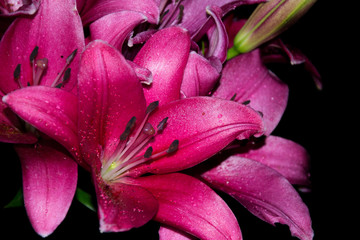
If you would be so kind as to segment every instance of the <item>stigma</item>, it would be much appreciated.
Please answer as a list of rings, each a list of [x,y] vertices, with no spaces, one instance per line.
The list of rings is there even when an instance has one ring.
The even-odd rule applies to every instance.
[[[179,140],[174,140],[166,150],[153,154],[153,149],[151,146],[147,147],[154,138],[164,130],[168,117],[164,118],[155,128],[147,121],[149,116],[158,106],[159,102],[157,101],[150,104],[147,108],[145,117],[135,130],[136,121],[136,117],[132,117],[127,123],[123,132],[119,137],[119,141],[113,154],[109,157],[105,159],[102,159],[102,164],[101,175],[103,179],[108,182],[115,182],[126,176],[131,169],[139,165],[173,153],[178,150]],[[144,154],[139,154],[146,149]]]

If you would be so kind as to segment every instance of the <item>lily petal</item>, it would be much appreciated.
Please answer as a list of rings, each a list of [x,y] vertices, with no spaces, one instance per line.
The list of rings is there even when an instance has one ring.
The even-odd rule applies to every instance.
[[[310,73],[317,87],[320,91],[322,88],[322,78],[316,67],[314,65],[308,58],[307,56],[298,49],[288,45],[284,44],[280,39],[276,39],[262,49],[262,58],[265,63],[271,63],[275,62],[286,63],[290,62],[291,66],[292,65],[304,64],[304,69]]]
[[[96,186],[98,206],[98,211],[100,223],[100,232],[117,232],[130,230],[132,228],[142,226],[154,217],[158,209],[158,203],[151,193],[142,187],[130,185],[122,183],[116,183],[109,185],[105,184],[101,178],[102,177],[97,177],[95,186]]]
[[[167,156],[139,166],[138,169],[133,169],[134,173],[138,171],[142,172],[163,173],[178,171],[191,167],[205,160],[224,148],[238,136],[245,138],[255,135],[262,134],[263,128],[261,116],[254,110],[241,104],[231,101],[208,97],[194,97],[172,102],[162,106],[149,117],[149,121],[153,126],[157,126],[159,122],[168,117],[167,123],[163,133],[156,136],[154,142],[151,144],[154,150],[153,154],[167,150],[174,139],[179,140],[178,150],[173,154]]]
[[[137,25],[147,20],[146,16],[138,12],[132,11],[122,11],[106,15],[103,17],[97,20],[90,25],[91,40],[99,39],[103,40],[107,42],[111,45],[120,50],[122,49],[122,45],[125,40]]]
[[[153,81],[152,85],[144,89],[144,93],[148,104],[154,101],[158,101],[162,104],[171,101],[180,99],[180,89],[185,67],[189,56],[190,44],[190,38],[187,31],[178,27],[171,27],[159,31],[152,36],[141,49],[134,59],[135,63],[150,70],[153,75]]]
[[[234,215],[224,201],[210,188],[200,181],[188,175],[177,173],[162,175],[156,175],[135,179],[136,183],[145,188],[152,193],[159,203],[159,208],[155,217],[155,220],[167,225],[174,227],[191,234],[201,239],[242,239],[240,228]]]
[[[249,53],[240,55],[229,61],[224,68],[218,89],[214,92],[213,96],[226,99],[231,99],[236,94],[235,100],[242,103],[250,100],[249,106],[263,113],[266,130],[265,134],[268,135],[274,130],[281,118],[286,108],[288,97],[288,89],[287,85],[279,80],[274,74],[270,72],[262,62],[261,59],[259,50],[256,50]]]
[[[82,20],[84,25],[86,25],[106,15],[117,12],[129,10],[127,11],[135,11],[144,14],[147,18],[149,23],[157,24],[159,20],[159,8],[153,0],[134,0],[130,1],[124,0],[88,0],[82,8],[81,15]]]
[[[208,95],[215,85],[220,75],[218,71],[211,65],[209,61],[197,53],[192,51],[190,53],[188,61],[185,69],[184,74],[183,80],[181,86],[181,90],[186,97],[201,96]]]
[[[23,189],[24,201],[27,213],[31,223],[34,229],[40,236],[45,237],[51,234],[63,220],[67,213],[75,193],[77,182],[77,165],[75,161],[65,153],[61,147],[53,143],[49,144],[49,141],[36,144],[36,147],[28,145],[16,145],[15,149],[21,161],[23,177]]]
[[[159,240],[193,240],[197,239],[193,236],[189,234],[173,228],[171,227],[166,226],[162,225],[159,230]]]
[[[279,223],[288,225],[293,236],[295,236],[303,240],[311,240],[313,237],[313,231],[311,227],[311,221],[308,209],[301,199],[299,195],[289,182],[281,175],[274,170],[256,161],[236,156],[232,156],[227,159],[208,171],[204,172],[201,176],[211,185],[216,188],[229,194],[237,200],[256,216],[270,224]]]
[[[10,107],[13,112],[26,121],[64,146],[68,151],[77,156],[78,147],[77,126],[77,100],[76,96],[66,91],[60,89],[42,86],[34,86],[17,90],[3,97],[3,101]]]
[[[124,130],[127,123],[134,116],[138,119],[143,119],[145,112],[146,106],[141,84],[137,78],[135,73],[131,67],[117,49],[102,41],[97,40],[88,45],[82,56],[80,72],[78,77],[79,113],[79,133],[82,149],[85,154],[93,154],[97,152],[99,146],[104,147],[109,154],[115,148],[121,134]],[[92,166],[92,162],[99,157],[89,156],[88,163]]]
[[[71,0],[61,1],[43,0],[39,9],[34,18],[17,18],[5,33],[0,44],[0,88],[5,94],[22,87],[33,84],[33,73],[32,66],[29,59],[34,48],[38,45],[38,50],[37,59],[47,58],[49,63],[45,73],[42,77],[40,85],[52,86],[59,73],[66,65],[66,59],[76,48],[80,53],[84,47],[84,36],[80,18],[76,10],[75,1]],[[71,69],[70,77],[64,87],[68,91],[75,87],[80,58],[80,54],[76,54],[70,65]],[[15,80],[13,74],[18,64],[21,64],[21,72],[18,80]]]
[[[208,34],[209,42],[209,49],[205,56],[208,58],[215,58],[219,59],[223,64],[225,60],[226,60],[229,41],[227,33],[224,25],[221,19],[222,15],[222,9],[216,6],[212,6],[206,8],[207,13],[214,19],[215,25]]]
[[[37,142],[37,139],[33,134],[29,133],[25,133],[20,130],[20,124],[17,117],[15,115],[3,102],[0,102],[0,142],[15,143],[31,144]]]
[[[200,1],[186,1],[180,2],[184,7],[183,15],[179,26],[184,28],[188,30],[192,38],[200,28],[205,24],[208,19],[208,15],[206,13],[206,6],[219,6],[222,10],[224,15],[237,7],[246,4],[254,4],[264,2],[264,0],[236,0],[238,1],[230,0],[204,0]],[[176,23],[179,13],[178,9],[177,12],[171,16],[172,20],[166,20],[171,23]],[[170,9],[170,13],[175,6],[174,4],[169,6],[169,11]]]
[[[285,139],[280,137],[273,136],[269,136],[265,138],[265,142],[262,142],[248,149],[243,153],[237,154],[237,156],[257,161],[277,171],[287,179],[291,184],[295,184],[303,186],[309,186],[310,182],[309,177],[310,177],[309,170],[309,156],[307,152],[303,147],[296,143],[290,140]]]

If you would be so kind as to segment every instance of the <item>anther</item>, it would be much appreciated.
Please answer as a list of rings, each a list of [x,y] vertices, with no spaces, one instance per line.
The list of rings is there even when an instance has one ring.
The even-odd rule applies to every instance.
[[[153,149],[154,148],[151,147],[147,148],[146,152],[145,150],[144,158],[150,158],[152,154],[153,150]]]
[[[163,131],[164,127],[165,128],[168,118],[167,116],[166,118],[165,118],[161,121],[160,122],[157,127],[157,131]]]
[[[241,103],[244,105],[246,105],[250,104],[250,100],[247,100]]]
[[[120,139],[121,141],[125,141],[128,137],[130,135],[131,131],[132,130],[134,126],[136,121],[136,117],[134,115],[129,121],[126,126],[124,132],[121,134]]]
[[[14,78],[14,79],[18,80],[20,76],[21,68],[21,64],[18,64],[15,69],[13,74]]]
[[[76,55],[77,51],[77,49],[76,49],[67,57],[66,62],[68,66],[72,61]]]
[[[71,68],[70,68],[66,69],[66,70],[64,74],[62,82],[64,82],[68,80],[70,78]]]
[[[152,112],[158,107],[159,103],[159,101],[155,101],[151,103],[150,103],[146,110],[146,114],[150,114]]]
[[[39,47],[37,46],[35,46],[35,47],[31,53],[30,56],[30,62],[33,62],[36,57],[37,56]]]
[[[231,98],[230,101],[235,101],[235,99],[237,95],[235,92],[234,94]]]
[[[169,152],[169,154],[174,152],[177,151],[179,144],[179,140],[174,140],[170,145],[167,151],[168,154]]]
[[[184,5],[179,5],[179,11],[180,11],[177,19],[177,23],[179,24],[183,21],[182,20],[184,13]]]

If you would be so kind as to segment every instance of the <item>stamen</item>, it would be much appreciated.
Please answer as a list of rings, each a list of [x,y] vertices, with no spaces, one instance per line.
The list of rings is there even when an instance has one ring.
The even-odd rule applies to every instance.
[[[65,82],[70,78],[71,68],[67,68],[64,74],[62,82],[64,83]]]
[[[168,8],[167,10],[163,12],[160,16],[160,21],[158,22],[162,22],[162,21],[167,14],[168,14],[169,10]]]
[[[59,84],[54,87],[57,88],[61,88],[66,82],[70,77],[71,69],[72,68],[68,68],[67,70],[66,68],[66,72],[65,70],[64,76],[62,80]]]
[[[177,0],[176,2],[175,0],[175,5],[173,9],[170,13],[171,14],[166,14],[168,15],[164,22],[161,23],[159,27],[159,29],[166,28],[164,27],[169,26],[173,24],[169,23],[170,21],[173,17],[178,8],[180,8],[182,7],[179,6],[183,6],[179,4],[183,1],[181,0]],[[180,9],[180,13],[183,11]],[[182,20],[182,15],[181,18]],[[165,14],[164,15],[165,17]]]
[[[13,75],[15,80],[18,80],[20,76],[21,68],[21,64],[18,64],[15,69]]]
[[[157,129],[158,133],[160,131],[163,131],[166,125],[168,118],[167,116],[166,118],[165,118],[158,124]]]
[[[177,19],[177,23],[179,24],[183,21],[182,20],[184,13],[184,5],[180,5],[179,7],[179,11],[180,11]]]
[[[20,88],[23,88],[22,84],[20,80],[21,68],[21,64],[18,64],[15,69],[13,75],[15,80]]]
[[[78,49],[76,49],[67,57],[66,62],[68,66],[72,61],[76,55]]]
[[[153,149],[150,145],[149,149],[148,147],[144,155],[144,158],[150,158],[152,154],[153,150]]]
[[[124,131],[120,137],[120,141],[114,152],[110,158],[102,162],[102,167],[101,174],[103,179],[107,181],[116,181],[125,176],[129,170],[141,164],[175,152],[178,148],[179,144],[179,140],[174,140],[169,147],[169,148],[157,153],[153,155],[153,149],[151,146],[147,148],[143,155],[139,155],[159,131],[161,131],[165,128],[168,118],[167,117],[160,121],[156,131],[154,128],[147,120],[149,116],[159,105],[159,101],[155,101],[148,106],[146,110],[146,115],[141,124],[137,128],[136,133],[132,134],[131,133],[135,125],[136,117],[132,117],[126,126]]]
[[[250,100],[247,100],[241,103],[244,105],[246,105],[250,104]]]
[[[31,66],[32,65],[33,81],[36,81],[34,80],[35,78],[35,65],[34,60],[38,54],[38,50],[39,48],[40,47],[36,46],[35,47],[31,53],[30,56],[29,60],[30,59]]]
[[[31,53],[30,56],[30,62],[33,63],[33,62],[36,57],[37,56],[39,47],[37,46],[35,46],[35,47]]]
[[[172,153],[176,151],[177,151],[179,144],[179,140],[174,140],[169,147],[167,151],[167,153]]]
[[[135,116],[130,119],[130,120],[127,124],[123,133],[121,134],[120,139],[121,141],[125,141],[128,137],[130,135],[131,131],[132,130],[134,126],[136,121],[136,117]]]
[[[66,82],[63,80],[63,81],[59,83],[61,77],[64,73],[64,75],[63,79],[64,79],[65,79],[65,74],[67,74],[69,75],[67,76],[66,76],[66,80],[70,78],[70,70],[67,69],[69,69],[68,67],[75,57],[77,52],[77,49],[75,49],[66,59],[66,63],[64,67],[61,70],[52,84],[51,87],[55,87],[59,85],[60,83],[63,84]],[[69,71],[68,73],[65,72],[68,71]]]
[[[159,101],[155,101],[151,103],[150,103],[146,110],[146,114],[150,114],[152,112],[158,107],[159,103]]]
[[[235,99],[237,95],[235,92],[234,94],[231,98],[230,101],[235,101]]]

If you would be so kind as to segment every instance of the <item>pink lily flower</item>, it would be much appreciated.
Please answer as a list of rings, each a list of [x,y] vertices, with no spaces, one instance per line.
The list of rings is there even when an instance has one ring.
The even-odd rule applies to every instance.
[[[70,151],[80,147],[81,157],[91,170],[97,194],[100,231],[124,231],[141,226],[152,219],[187,232],[201,239],[241,239],[240,229],[234,216],[226,204],[213,190],[195,178],[177,172],[191,167],[202,162],[216,153],[238,137],[247,138],[252,135],[261,135],[263,126],[261,117],[257,112],[246,106],[232,101],[206,97],[198,97],[179,100],[181,76],[177,71],[183,72],[187,62],[190,42],[187,32],[180,28],[168,28],[148,41],[135,59],[135,64],[148,67],[152,72],[155,80],[161,78],[160,72],[164,73],[165,86],[170,83],[170,94],[159,84],[151,85],[145,92],[132,67],[116,49],[101,41],[94,41],[88,45],[82,56],[78,84],[78,97],[61,89],[50,88],[41,86],[21,89],[7,95],[2,99],[11,109],[28,122],[59,142]],[[172,50],[175,56],[169,59],[169,50],[172,44],[162,46],[156,39],[163,39],[162,33],[171,35],[180,40]],[[62,102],[62,121],[57,120],[57,102]],[[169,61],[169,65],[174,65],[172,69],[165,68],[160,64]],[[78,139],[73,131],[79,126]],[[159,49],[157,55],[152,55],[155,48]],[[187,37],[188,41],[181,41]]]
[[[309,157],[305,149],[292,141],[270,135],[278,124],[286,108],[288,97],[288,87],[264,65],[260,49],[257,49],[251,52],[237,56],[227,62],[222,72],[218,87],[210,95],[217,98],[228,99],[249,105],[262,113],[265,127],[265,141],[245,146],[233,145],[219,155],[199,166],[197,175],[211,187],[227,193],[233,197],[259,218],[271,224],[278,222],[289,225],[291,233],[301,239],[312,239],[313,235],[310,216],[307,208],[296,191],[291,184],[295,184],[306,190],[310,183],[309,178]],[[192,239],[183,233],[162,225],[159,233],[165,239]],[[193,95],[200,94],[201,83],[188,84],[184,95]],[[198,81],[194,77],[193,82]]]
[[[76,85],[76,75],[79,69],[80,57],[74,50],[82,51],[84,47],[84,39],[81,22],[75,7],[75,1],[66,1],[58,2],[43,0],[36,14],[31,18],[17,18],[6,31],[0,43],[0,58],[2,62],[0,68],[0,95],[3,96],[18,89],[25,89],[29,86],[39,85],[57,87],[61,87],[67,91],[72,91]],[[66,150],[25,121],[21,119],[3,103],[0,103],[0,141],[14,144],[22,165],[24,202],[27,213],[34,230],[40,235],[44,237],[52,233],[65,217],[73,198],[77,182],[77,165]],[[61,107],[62,103],[58,101],[57,106]]]

